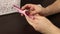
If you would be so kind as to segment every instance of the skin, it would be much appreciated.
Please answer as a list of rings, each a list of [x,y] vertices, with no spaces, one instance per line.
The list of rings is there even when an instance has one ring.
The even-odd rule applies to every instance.
[[[56,0],[53,4],[45,8],[44,7],[33,4],[28,4],[24,5],[21,9],[23,9],[23,10],[27,8],[29,9],[30,14],[34,15],[38,13],[41,15],[46,16],[52,15],[53,14],[60,13],[60,0]]]
[[[53,14],[60,13],[60,0],[56,0],[53,4],[45,8],[44,7],[33,4],[28,4],[24,5],[21,9],[24,9],[22,10],[27,9],[29,10],[29,15],[34,15],[35,20],[34,18],[34,20],[30,18],[27,16],[25,16],[27,21],[28,21],[28,22],[35,30],[40,32],[44,34],[60,34],[60,32],[59,28],[58,28],[53,24],[51,24],[53,23],[44,16],[48,16]]]
[[[28,16],[25,16],[28,22],[35,30],[40,32],[44,34],[60,34],[60,32],[59,28],[58,28],[54,25],[53,25],[51,21],[49,21],[46,17],[42,16],[41,16],[37,14],[38,15],[34,15],[34,18],[36,19],[32,19]]]

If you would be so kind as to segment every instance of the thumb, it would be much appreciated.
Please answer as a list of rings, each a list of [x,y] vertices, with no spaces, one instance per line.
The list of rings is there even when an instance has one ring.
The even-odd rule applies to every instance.
[[[32,20],[29,16],[25,15],[25,17],[28,22],[32,27],[34,23],[33,22],[33,18]]]

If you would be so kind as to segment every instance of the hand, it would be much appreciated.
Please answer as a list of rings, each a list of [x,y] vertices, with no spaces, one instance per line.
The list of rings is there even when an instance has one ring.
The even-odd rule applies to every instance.
[[[56,34],[60,33],[59,29],[50,22],[52,21],[49,21],[46,17],[42,16],[41,16],[37,14],[37,15],[34,16],[35,19],[32,19],[27,16],[25,16],[28,22],[32,27],[33,25],[33,28],[37,31],[42,32],[40,33],[50,34]],[[57,33],[55,33],[55,32],[56,32]]]
[[[41,15],[45,15],[43,16],[48,15],[45,13],[48,13],[44,10],[46,9],[41,6],[42,5],[38,6],[40,5],[31,4],[27,4],[21,8],[21,9],[25,10],[23,9],[28,9],[30,14],[30,15],[34,15],[38,13]]]

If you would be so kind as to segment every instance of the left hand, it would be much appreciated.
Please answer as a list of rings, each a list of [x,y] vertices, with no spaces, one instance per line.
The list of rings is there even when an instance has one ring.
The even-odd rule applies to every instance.
[[[59,29],[57,28],[53,25],[51,21],[49,21],[46,17],[38,15],[37,13],[35,16],[34,14],[34,18],[36,19],[32,19],[27,16],[25,16],[28,22],[32,27],[33,25],[33,28],[37,31],[38,31],[42,33],[51,33],[51,32],[55,33],[53,32]]]

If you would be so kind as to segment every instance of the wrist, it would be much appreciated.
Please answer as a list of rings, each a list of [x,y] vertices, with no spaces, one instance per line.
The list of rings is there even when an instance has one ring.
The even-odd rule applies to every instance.
[[[42,7],[42,12],[41,12],[43,16],[47,16],[51,13],[49,13],[49,9]]]
[[[39,3],[38,5],[41,9],[39,13],[39,14],[44,16],[48,16],[50,11],[49,10],[46,6],[46,8],[42,7]]]
[[[42,34],[60,34],[60,32],[59,28],[55,27],[57,26],[52,25],[48,28],[47,28],[45,33]]]

